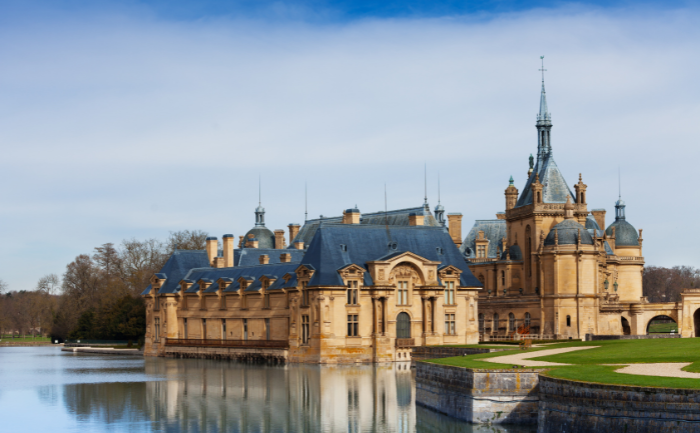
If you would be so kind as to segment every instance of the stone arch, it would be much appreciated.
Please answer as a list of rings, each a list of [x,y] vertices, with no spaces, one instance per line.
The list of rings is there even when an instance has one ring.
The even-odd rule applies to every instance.
[[[623,316],[621,316],[621,320],[622,334],[625,335],[631,335],[631,328],[628,320]]]
[[[693,315],[693,337],[698,337],[700,333],[700,308],[697,308]]]
[[[421,269],[413,263],[406,261],[404,261],[399,263],[392,268],[390,272],[390,279],[396,280],[398,278],[409,278],[414,285],[424,285],[425,278]]]
[[[669,323],[668,321],[672,322],[676,325],[674,333],[678,333],[678,325],[677,321],[673,318],[667,315],[656,315],[650,319],[647,323],[646,328],[646,333],[648,336],[651,332],[652,322],[655,322],[660,324],[666,322],[664,323]],[[655,332],[653,333],[671,333],[669,332]],[[699,309],[695,314],[698,314]]]
[[[516,322],[514,313],[510,312],[508,316],[508,332],[514,332],[516,329]]]

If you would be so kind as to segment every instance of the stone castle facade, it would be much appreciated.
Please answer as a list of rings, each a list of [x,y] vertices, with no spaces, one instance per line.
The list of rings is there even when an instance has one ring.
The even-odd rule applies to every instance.
[[[462,241],[461,214],[447,214],[440,204],[431,212],[426,200],[421,207],[365,214],[352,207],[338,217],[323,217],[289,225],[289,247],[283,230],[270,231],[265,225],[265,209],[258,205],[255,226],[234,245],[234,235],[224,235],[221,250],[217,238],[208,238],[205,251],[175,251],[161,271],[153,276],[143,295],[147,305],[146,356],[264,357],[293,362],[332,363],[408,361],[413,346],[467,344],[494,338],[584,338],[586,334],[611,335],[645,335],[650,319],[664,315],[676,320],[684,336],[693,336],[700,325],[700,290],[684,293],[682,303],[649,304],[643,295],[642,278],[644,265],[642,231],[637,231],[626,219],[624,202],[620,198],[615,205],[615,221],[604,230],[606,210],[588,208],[587,188],[580,174],[572,192],[554,160],[551,133],[552,126],[543,82],[537,123],[538,143],[537,159],[530,157],[527,183],[521,193],[511,180],[505,191],[505,212],[498,213],[496,220],[478,220]]]

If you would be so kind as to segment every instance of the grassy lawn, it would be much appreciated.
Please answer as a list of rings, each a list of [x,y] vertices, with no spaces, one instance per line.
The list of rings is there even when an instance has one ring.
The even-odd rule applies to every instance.
[[[671,331],[678,334],[678,327],[676,323],[655,323],[651,322],[649,326],[649,333],[671,333]]]
[[[3,335],[1,338],[0,344],[26,343],[37,342],[49,343],[51,342],[50,338],[46,337],[38,337],[32,338],[31,335],[26,336],[26,338],[17,336],[13,339],[11,335]]]
[[[498,349],[513,350],[517,349],[517,346],[513,347],[507,347],[495,345],[473,344],[471,345],[447,345],[427,346],[433,348],[463,348],[486,349]],[[499,344],[498,342],[493,344]]]
[[[536,358],[537,360],[570,364],[571,366],[550,368],[546,374],[553,377],[601,383],[646,386],[700,389],[700,379],[672,378],[615,373],[614,370],[620,367],[601,364],[666,363],[680,362],[693,363],[684,370],[692,372],[700,372],[700,338],[688,338],[686,339],[623,340],[560,343],[526,351],[531,352],[568,347],[599,346],[595,348]],[[514,366],[483,361],[485,359],[504,355],[503,352],[438,359],[429,361],[438,364],[451,365],[468,368],[485,369],[511,368]]]

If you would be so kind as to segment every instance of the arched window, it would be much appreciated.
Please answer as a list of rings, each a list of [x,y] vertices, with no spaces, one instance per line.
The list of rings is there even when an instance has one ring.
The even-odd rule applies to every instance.
[[[493,333],[497,333],[498,332],[499,324],[499,315],[496,313],[494,313],[493,320]]]
[[[509,320],[508,324],[509,332],[514,332],[515,330],[515,317],[513,313],[509,313]]]
[[[397,333],[397,338],[411,338],[410,320],[410,316],[405,312],[401,312],[397,317],[396,325]]]
[[[526,327],[529,327],[531,323],[531,316],[529,312],[526,312],[525,315],[524,323]]]
[[[478,315],[478,320],[479,332],[482,333],[484,332],[485,320],[483,312]]]
[[[571,317],[572,316],[568,315],[566,317],[566,326],[569,327],[571,326]]]

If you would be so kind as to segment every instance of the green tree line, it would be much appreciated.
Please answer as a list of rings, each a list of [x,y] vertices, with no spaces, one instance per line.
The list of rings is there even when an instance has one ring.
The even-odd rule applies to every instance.
[[[165,241],[154,239],[141,240],[133,239],[124,240],[118,245],[107,243],[95,248],[92,254],[81,254],[68,264],[62,278],[54,274],[42,277],[33,291],[10,291],[6,284],[0,280],[0,333],[27,333],[38,332],[61,340],[69,338],[113,340],[138,340],[145,334],[145,306],[140,294],[148,286],[150,277],[159,271],[175,249],[204,249],[207,233],[199,230],[171,232]]]

